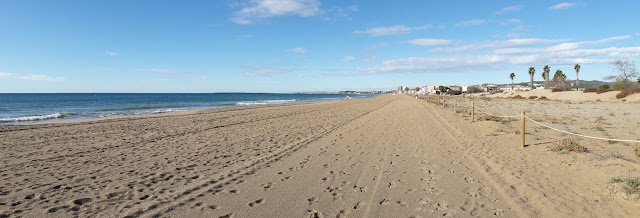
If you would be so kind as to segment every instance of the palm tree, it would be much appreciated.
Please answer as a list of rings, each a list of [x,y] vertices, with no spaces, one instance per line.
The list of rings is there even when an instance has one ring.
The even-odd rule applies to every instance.
[[[574,68],[576,72],[577,77],[576,80],[576,91],[579,86],[579,77],[578,79],[580,68],[582,67],[578,64],[577,63],[574,67]]]
[[[514,82],[513,81],[515,77],[515,74],[512,72],[509,77],[510,77],[511,81],[512,79],[512,83],[511,90],[515,89],[514,88],[514,84],[513,86]]]
[[[534,90],[534,84],[533,86],[534,79],[535,69],[534,67],[530,67],[528,73],[529,71],[530,79],[531,83],[530,81],[531,90]]]
[[[553,79],[554,83],[556,88],[560,88],[564,90],[565,86],[566,76],[562,71],[558,69],[555,73]]]
[[[544,79],[544,85],[546,89],[548,86],[549,79],[550,75],[550,67],[547,65],[546,64],[543,70],[543,74],[542,75]]]

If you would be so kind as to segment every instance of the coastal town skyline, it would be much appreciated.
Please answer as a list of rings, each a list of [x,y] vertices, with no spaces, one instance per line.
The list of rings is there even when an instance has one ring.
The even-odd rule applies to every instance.
[[[415,87],[431,84],[453,84],[510,83],[509,74],[515,72],[515,82],[528,82],[527,68],[533,67],[539,70],[534,79],[541,80],[540,73],[543,65],[549,65],[552,71],[562,70],[570,81],[576,79],[573,64],[582,64],[580,80],[600,80],[613,73],[608,63],[615,58],[624,57],[636,60],[640,57],[640,32],[627,23],[636,15],[634,10],[640,6],[637,1],[619,1],[615,3],[596,1],[560,1],[528,2],[494,1],[488,2],[466,1],[437,2],[433,1],[387,2],[301,0],[251,0],[180,3],[169,1],[116,1],[102,2],[62,1],[6,2],[0,20],[3,31],[0,48],[0,93],[51,92],[75,93],[125,92],[196,93],[227,92],[263,92],[274,93],[389,90],[399,84]]]

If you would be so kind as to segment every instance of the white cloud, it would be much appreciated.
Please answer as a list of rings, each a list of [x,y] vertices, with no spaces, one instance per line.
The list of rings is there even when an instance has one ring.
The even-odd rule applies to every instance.
[[[145,72],[161,74],[180,74],[184,72],[178,72],[166,69],[136,69],[133,71],[141,72]]]
[[[300,54],[303,54],[309,52],[306,49],[299,47],[295,48],[286,50],[288,52]]]
[[[505,22],[510,23],[521,23],[521,20],[516,18],[511,18],[513,19],[509,19]]]
[[[363,60],[367,62],[374,61],[375,61],[382,58],[382,56],[374,55],[364,55],[367,57]]]
[[[66,80],[62,77],[52,77],[45,75],[40,75],[32,74],[28,76],[17,76],[18,79],[26,80],[45,81],[58,82]]]
[[[118,56],[119,54],[120,53],[112,52],[106,51],[108,52],[104,52],[109,56]]]
[[[388,46],[388,44],[386,43],[379,43],[377,44],[366,46],[363,47],[364,50],[374,50],[384,47]]]
[[[550,39],[530,38],[526,38],[522,39],[515,39],[492,41],[486,41],[475,43],[454,47],[446,47],[431,49],[431,51],[437,52],[442,51],[453,52],[470,51],[484,49],[504,48],[509,47],[527,46],[547,44],[560,42],[565,40]]]
[[[426,46],[430,46],[447,45],[453,44],[453,41],[448,39],[442,39],[424,38],[420,38],[422,39],[417,39],[409,40],[408,43],[416,45]]]
[[[461,27],[475,26],[484,24],[485,22],[486,24],[486,20],[483,20],[480,19],[476,20],[470,20],[461,22],[456,24],[456,26]]]
[[[245,75],[256,76],[268,76],[278,74],[284,74],[289,72],[288,70],[272,68],[268,67],[251,67],[251,69],[247,72],[245,72]]]
[[[290,16],[311,17],[321,13],[320,4],[319,0],[250,0],[244,4],[244,6],[241,10],[236,12],[230,21],[237,24],[250,24],[263,19],[282,16]]]
[[[236,40],[240,41],[248,39],[253,38],[253,35],[249,34],[244,34],[246,35],[241,35],[236,37]]]
[[[566,9],[571,8],[577,5],[576,3],[562,2],[564,3],[562,3],[549,7],[550,10],[555,10]]]
[[[519,11],[524,7],[521,5],[512,5],[514,6],[509,6],[504,8],[499,11],[495,12],[495,14],[501,14],[507,12],[515,11]]]
[[[0,72],[0,77],[6,77],[14,75],[13,73]]]
[[[569,50],[577,49],[586,46],[606,43],[612,41],[623,40],[631,38],[631,36],[614,36],[616,37],[611,37],[603,39],[591,41],[574,42],[568,43],[563,43],[556,45],[548,47],[542,48],[510,48],[496,49],[494,53],[501,54],[519,54],[530,53],[551,52]]]
[[[519,38],[525,36],[523,35],[527,35],[524,33],[509,33],[505,35],[510,38]]]
[[[357,58],[353,56],[346,56],[342,58],[341,61],[353,61],[357,60]]]
[[[428,29],[432,27],[432,25],[428,25],[413,27],[408,27],[404,25],[395,25],[397,26],[385,27],[381,27],[365,30],[357,30],[353,31],[353,33],[358,34],[364,34],[372,36],[398,35],[404,34],[408,34],[416,30],[423,30]]]

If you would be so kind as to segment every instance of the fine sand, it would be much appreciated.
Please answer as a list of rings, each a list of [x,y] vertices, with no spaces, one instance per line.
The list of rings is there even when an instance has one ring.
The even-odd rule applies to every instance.
[[[459,99],[459,113],[454,115],[453,110],[407,96],[384,96],[375,98],[255,107],[244,107],[149,116],[0,127],[0,217],[329,217],[433,217],[438,216],[479,217],[633,217],[640,214],[639,197],[625,195],[620,184],[609,182],[613,176],[630,177],[638,176],[639,165],[634,158],[632,145],[585,140],[579,141],[591,151],[584,153],[560,153],[548,151],[547,144],[568,137],[527,123],[527,148],[519,147],[518,120],[496,120],[479,114],[473,124],[464,107],[471,99]],[[579,132],[602,135],[604,129],[610,137],[637,138],[640,127],[637,103],[621,102],[592,102],[580,103],[534,100],[476,99],[476,106],[492,113],[513,114],[525,109],[541,121]]]

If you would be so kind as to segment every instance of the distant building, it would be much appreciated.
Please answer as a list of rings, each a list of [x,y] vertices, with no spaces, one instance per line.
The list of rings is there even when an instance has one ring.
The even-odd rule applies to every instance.
[[[451,84],[449,87],[450,90],[453,91],[460,91],[460,92],[462,91],[462,87],[455,84]]]
[[[491,84],[486,84],[488,85],[483,85],[479,88],[482,88],[484,92],[488,92],[491,93],[499,91],[498,86]]]

